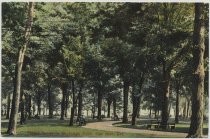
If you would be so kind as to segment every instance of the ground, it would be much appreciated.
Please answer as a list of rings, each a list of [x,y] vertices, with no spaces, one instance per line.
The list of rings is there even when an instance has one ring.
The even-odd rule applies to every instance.
[[[45,118],[43,119],[38,119],[28,120],[26,124],[24,125],[18,125],[17,129],[17,133],[19,133],[15,136],[24,137],[111,137],[120,138],[124,137],[129,138],[150,138],[154,137],[159,138],[157,137],[172,138],[177,138],[181,137],[182,138],[186,137],[187,133],[189,127],[189,123],[184,125],[188,125],[188,126],[183,126],[183,124],[178,124],[176,130],[172,132],[166,131],[161,131],[149,130],[145,129],[145,128],[144,124],[140,123],[143,121],[143,123],[148,122],[148,120],[144,120],[142,119],[138,122],[140,126],[130,126],[130,124],[123,124],[119,122],[121,121],[110,121],[110,119],[103,119],[105,120],[99,122],[95,121],[89,120],[86,126],[82,126],[82,127],[76,125],[72,127],[68,127],[69,119],[64,120],[62,121],[58,119],[60,118],[50,119]],[[1,122],[1,132],[2,136],[7,136],[7,134],[5,134],[7,128],[8,120],[2,119]],[[206,136],[207,134],[207,128],[204,128],[205,132]]]

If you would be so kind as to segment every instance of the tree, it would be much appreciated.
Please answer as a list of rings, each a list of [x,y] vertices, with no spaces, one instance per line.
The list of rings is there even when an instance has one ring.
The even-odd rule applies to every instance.
[[[204,11],[205,13],[204,6],[205,7],[204,3],[196,3],[195,6],[195,16],[194,23],[193,42],[193,77],[192,96],[192,111],[191,122],[189,132],[187,137],[202,137],[203,133],[203,110],[204,112],[203,105],[204,83],[205,74],[204,71],[204,62],[205,42],[205,18]]]
[[[13,95],[12,103],[12,107],[10,117],[9,124],[7,132],[8,134],[15,135],[16,133],[17,118],[18,114],[19,102],[20,97],[21,79],[21,75],[23,62],[26,49],[29,42],[29,39],[31,31],[32,24],[34,11],[34,3],[32,2],[31,1],[28,5],[28,19],[26,23],[26,25],[24,37],[24,41],[25,41],[23,45],[19,50],[18,59],[16,66],[17,69],[15,77],[16,79],[16,87],[15,91]]]

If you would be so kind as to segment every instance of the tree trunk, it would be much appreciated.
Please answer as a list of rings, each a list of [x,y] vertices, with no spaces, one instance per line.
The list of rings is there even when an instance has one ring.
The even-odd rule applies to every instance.
[[[73,126],[74,114],[75,114],[76,104],[77,102],[75,101],[77,101],[75,97],[75,91],[74,80],[72,80],[72,96],[73,94],[72,99],[73,104],[71,108],[71,113],[69,126]]]
[[[23,124],[25,124],[25,98],[23,93],[21,90],[21,94],[20,98],[21,96],[20,101],[20,107],[21,115],[20,122],[21,126]]]
[[[162,128],[166,129],[167,126],[166,126],[168,122],[169,114],[168,108],[169,106],[169,102],[170,86],[170,71],[166,71],[165,68],[165,66],[163,66],[163,88],[162,103],[162,113],[161,117],[162,115],[161,124]]]
[[[65,83],[61,83],[62,94],[62,98],[61,109],[61,115],[60,120],[64,120],[65,108],[66,104],[65,106],[66,103],[65,103],[67,91],[67,84]]]
[[[11,98],[11,94],[9,93],[7,97],[7,108],[6,119],[9,119],[10,109]]]
[[[124,84],[123,87],[123,103],[124,101],[123,108],[123,118],[122,122],[125,123],[129,122],[128,121],[128,98],[129,86],[129,82],[124,79],[123,84]]]
[[[205,37],[205,30],[204,7],[204,3],[196,3],[195,6],[195,13],[193,41],[193,46],[194,44],[193,51],[193,68],[194,66],[193,73],[193,77],[192,96],[192,109],[191,122],[189,132],[187,137],[195,137],[199,138],[202,137],[203,133],[203,104],[204,84],[204,79],[205,75],[204,68],[204,61],[205,43],[204,45]]]
[[[69,105],[69,91],[67,91],[65,103],[65,116],[67,119],[67,113]]]
[[[150,104],[149,111],[149,118],[151,118],[152,110],[151,106]]]
[[[136,117],[138,116],[138,112],[140,108],[141,95],[141,91],[144,80],[144,73],[145,75],[144,71],[141,75],[140,82],[139,83],[139,87],[138,94],[136,97],[133,91],[133,95],[132,93],[133,97],[133,108],[132,121],[132,125],[135,125],[136,123]],[[135,89],[135,83],[133,86],[133,89]]]
[[[113,98],[113,114],[115,118],[116,115],[116,98]]]
[[[175,119],[175,123],[179,123],[179,93],[180,87],[180,83],[178,80],[176,83],[176,110]]]
[[[37,102],[37,108],[38,106],[37,115],[39,115],[40,117],[41,113],[41,95],[39,91],[38,95],[39,94]]]
[[[140,98],[133,96],[133,107],[132,120],[132,125],[136,125],[136,118],[138,110],[138,101],[140,100],[136,100]]]
[[[31,119],[32,114],[31,109],[32,106],[31,101],[31,95],[28,95],[28,119]]]
[[[79,118],[82,114],[82,88],[81,86],[78,94],[78,116]]]
[[[112,101],[109,97],[107,100],[108,109],[107,107],[108,114],[107,112],[107,118],[110,118],[110,108]]]
[[[52,98],[51,86],[51,82],[49,80],[48,85],[48,100],[49,114],[48,118],[49,116],[49,118],[53,118],[53,111]]]
[[[7,133],[13,135],[17,134],[16,133],[16,129],[18,113],[19,103],[20,95],[21,81],[22,69],[24,57],[27,46],[29,42],[29,39],[31,31],[32,22],[33,20],[34,4],[33,2],[29,2],[28,7],[28,16],[25,29],[24,38],[24,42],[25,40],[23,47],[22,46],[19,50],[18,56],[18,60],[16,66],[17,69],[16,70],[15,76],[16,82],[15,88],[16,88],[14,93],[13,94],[12,107],[10,115],[9,123]]]
[[[188,98],[187,105],[187,109],[186,118],[188,118],[189,114],[190,101]]]
[[[102,98],[101,89],[98,89],[98,112],[97,119],[100,120],[101,120],[101,112],[102,102]]]
[[[94,97],[92,109],[92,119],[94,119],[95,115],[95,110],[96,112],[95,107],[95,92],[93,95]]]

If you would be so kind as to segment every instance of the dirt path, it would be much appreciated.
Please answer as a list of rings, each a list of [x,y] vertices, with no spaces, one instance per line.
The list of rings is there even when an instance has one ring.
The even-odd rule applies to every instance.
[[[188,135],[185,133],[169,132],[157,131],[141,129],[134,129],[128,128],[118,127],[111,125],[114,123],[116,123],[116,121],[105,121],[101,122],[89,123],[85,126],[82,127],[87,128],[102,130],[109,131],[121,132],[126,133],[138,133],[147,134],[155,137],[156,136],[166,136],[171,137],[169,136],[175,137],[179,137],[184,138]]]

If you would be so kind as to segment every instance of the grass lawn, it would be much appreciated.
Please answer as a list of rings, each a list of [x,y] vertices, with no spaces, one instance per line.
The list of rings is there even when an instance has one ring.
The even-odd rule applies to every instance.
[[[102,137],[128,138],[139,138],[158,137],[156,136],[147,134],[127,133],[123,133],[107,131],[103,131],[91,129],[88,129],[77,126],[69,127],[68,125],[69,121],[65,120],[64,121],[56,120],[50,120],[44,119],[46,120],[33,120],[27,121],[27,124],[23,125],[18,125],[17,130],[17,137]],[[2,122],[1,127],[1,132],[2,136],[9,136],[6,134],[5,133],[7,129],[7,122]],[[161,137],[168,137],[166,136],[158,136]]]
[[[146,124],[150,123],[149,119],[148,121],[138,121],[137,124],[138,125],[132,126],[131,123],[125,124],[123,124],[120,122],[116,124],[115,125],[115,126],[127,128],[142,129],[146,129]],[[174,132],[185,133],[188,133],[190,125],[190,123],[188,123],[180,121],[180,123],[175,125],[176,128],[172,131]],[[208,135],[208,123],[204,123],[203,132],[204,135]],[[169,131],[170,131],[170,129],[166,130]],[[151,130],[155,130],[157,129],[153,129]],[[160,131],[162,130],[160,129],[159,129]]]

